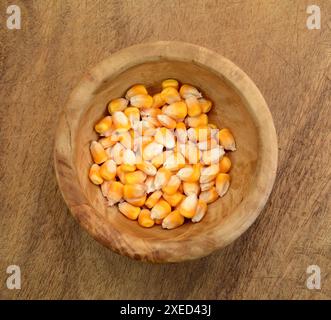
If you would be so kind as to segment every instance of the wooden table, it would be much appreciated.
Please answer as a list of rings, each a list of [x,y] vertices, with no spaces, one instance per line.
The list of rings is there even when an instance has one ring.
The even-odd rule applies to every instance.
[[[0,40],[1,44],[0,73],[1,182],[0,195],[0,298],[141,299],[295,299],[331,299],[331,220],[330,199],[331,57],[331,2],[327,0],[312,1],[321,7],[321,30],[308,30],[306,25],[308,1],[267,0],[262,1],[182,1],[68,1],[14,1],[22,9],[22,30],[10,30],[6,28],[6,8],[12,2],[4,0],[0,6]],[[54,176],[52,151],[57,120],[69,93],[81,77],[84,71],[119,49],[138,43],[158,40],[181,40],[205,46],[227,57],[247,72],[263,93],[273,115],[279,139],[279,166],[277,179],[269,202],[255,224],[241,237],[227,248],[200,260],[174,265],[152,265],[131,260],[113,253],[92,240],[76,223],[69,213],[60,193]],[[22,275],[22,290],[8,290],[6,286],[6,267],[14,264],[20,266]],[[308,265],[319,265],[321,272],[321,290],[309,290],[306,286]]]

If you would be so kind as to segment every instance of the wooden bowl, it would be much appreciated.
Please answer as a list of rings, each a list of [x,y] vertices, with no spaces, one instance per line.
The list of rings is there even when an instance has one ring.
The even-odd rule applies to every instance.
[[[86,74],[71,94],[58,125],[54,150],[56,176],[63,196],[72,214],[83,227],[99,242],[118,253],[140,260],[160,263],[167,262],[176,262],[198,258],[209,254],[215,250],[225,246],[240,236],[255,220],[267,201],[275,179],[277,163],[277,139],[272,117],[261,93],[247,75],[230,61],[216,53],[204,48],[187,43],[162,41],[154,43],[136,45],[117,52],[100,63]],[[99,187],[92,184],[88,177],[88,171],[92,161],[89,151],[90,142],[98,137],[93,129],[95,122],[106,113],[106,105],[112,99],[123,96],[127,89],[133,84],[142,83],[148,86],[152,91],[159,90],[161,81],[167,78],[176,78],[182,83],[189,83],[197,87],[215,103],[210,114],[210,121],[221,127],[229,127],[236,138],[237,151],[230,154],[233,165],[231,172],[232,181],[229,191],[224,197],[209,205],[208,213],[200,223],[187,223],[175,230],[163,230],[159,225],[149,229],[140,227],[137,222],[125,218],[116,207],[107,207]]]

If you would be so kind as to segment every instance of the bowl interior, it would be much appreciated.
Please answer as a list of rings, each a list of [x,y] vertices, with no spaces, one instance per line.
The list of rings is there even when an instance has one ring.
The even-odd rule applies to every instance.
[[[254,186],[258,157],[258,134],[254,118],[236,90],[226,80],[205,67],[188,61],[180,61],[161,59],[158,61],[141,63],[119,73],[107,79],[97,88],[89,105],[80,117],[78,128],[74,133],[74,163],[82,191],[89,203],[103,219],[105,228],[110,225],[121,233],[130,234],[146,241],[161,240],[186,240],[197,234],[208,233],[213,229],[227,228],[227,217],[234,213],[234,209],[239,205]],[[148,229],[140,227],[136,221],[130,221],[121,214],[116,207],[108,207],[99,187],[92,184],[88,178],[88,171],[92,161],[89,150],[90,142],[98,137],[93,129],[95,123],[107,113],[107,105],[110,100],[123,96],[128,88],[134,84],[141,83],[146,85],[151,93],[160,92],[160,82],[167,78],[176,78],[182,83],[189,83],[200,89],[213,103],[213,107],[209,115],[210,122],[216,124],[219,128],[228,127],[233,132],[237,146],[237,151],[229,153],[233,166],[230,173],[232,179],[230,189],[224,197],[209,205],[208,213],[200,223],[194,224],[190,222],[177,229],[171,230],[164,230],[159,226]]]

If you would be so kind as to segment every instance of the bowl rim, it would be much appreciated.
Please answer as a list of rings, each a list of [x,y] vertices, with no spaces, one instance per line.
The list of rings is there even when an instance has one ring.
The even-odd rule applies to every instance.
[[[59,119],[55,137],[54,156],[55,175],[62,195],[71,213],[82,227],[95,239],[100,243],[118,253],[138,260],[161,263],[168,262],[177,262],[199,258],[204,256],[231,243],[247,230],[254,222],[264,207],[271,192],[276,176],[278,156],[277,136],[271,113],[260,91],[246,73],[228,59],[215,52],[203,47],[193,44],[175,41],[158,41],[139,44],[122,49],[100,62],[86,73],[71,93]],[[88,201],[80,191],[78,178],[74,162],[73,137],[71,132],[78,122],[82,104],[87,103],[99,86],[114,73],[120,73],[127,69],[145,62],[159,61],[161,59],[184,61],[188,61],[209,69],[217,75],[224,78],[233,87],[250,110],[259,135],[259,158],[257,172],[262,174],[256,174],[256,186],[243,200],[227,218],[228,229],[224,230],[215,228],[210,233],[193,237],[188,240],[181,240],[181,245],[184,250],[176,250],[177,241],[167,240],[167,248],[162,247],[163,240],[156,240],[152,243],[131,234],[120,233],[115,227],[109,224],[106,231],[101,218],[96,209],[89,205]],[[203,244],[207,241],[209,245],[207,249]],[[120,237],[124,241],[117,241]],[[237,218],[244,216],[243,220]]]

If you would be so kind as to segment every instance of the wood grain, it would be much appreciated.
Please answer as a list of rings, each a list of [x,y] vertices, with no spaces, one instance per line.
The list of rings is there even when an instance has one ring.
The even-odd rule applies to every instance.
[[[322,17],[321,30],[307,30],[306,23],[308,1],[113,1],[15,1],[22,8],[22,30],[7,30],[5,26],[7,1],[0,3],[0,34],[1,48],[0,71],[0,122],[2,151],[0,155],[1,180],[0,191],[1,214],[0,235],[0,298],[101,298],[191,299],[195,298],[238,299],[246,298],[331,299],[331,284],[330,137],[331,47],[330,43],[331,5],[327,0],[319,1]],[[57,120],[70,92],[86,70],[115,51],[133,44],[157,40],[179,40],[205,46],[229,58],[245,71],[257,85],[266,99],[274,119],[279,141],[279,169],[272,195],[266,207],[254,225],[241,237],[230,246],[206,258],[177,265],[149,265],[116,255],[93,240],[83,231],[69,214],[57,186],[52,165],[52,151]],[[20,264],[22,272],[22,290],[12,291],[5,288],[6,268],[12,264]],[[319,264],[322,274],[322,290],[308,290],[305,285],[307,265]]]

